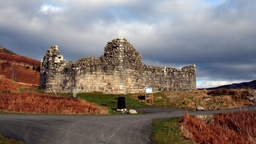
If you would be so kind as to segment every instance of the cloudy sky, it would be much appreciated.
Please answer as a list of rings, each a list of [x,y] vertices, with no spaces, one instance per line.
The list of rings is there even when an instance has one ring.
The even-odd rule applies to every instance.
[[[142,60],[145,64],[150,65],[169,66],[178,68],[184,66],[192,64],[196,64],[197,68],[197,85],[199,88],[216,86],[226,84],[255,80],[256,78],[256,0],[71,0],[0,0],[0,45],[18,54],[30,57],[39,60],[43,57],[47,49],[52,45],[58,45],[61,53],[66,60],[75,61],[82,57],[91,56],[98,57],[103,54],[107,42],[118,37],[125,37],[142,55]]]

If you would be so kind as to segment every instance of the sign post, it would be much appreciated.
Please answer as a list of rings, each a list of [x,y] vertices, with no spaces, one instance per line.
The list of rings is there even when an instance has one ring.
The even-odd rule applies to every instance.
[[[77,90],[75,86],[73,89],[73,97],[76,98],[77,94]]]
[[[153,91],[153,88],[151,87],[145,87],[145,102],[146,104],[147,100],[151,100],[152,105],[154,101]]]

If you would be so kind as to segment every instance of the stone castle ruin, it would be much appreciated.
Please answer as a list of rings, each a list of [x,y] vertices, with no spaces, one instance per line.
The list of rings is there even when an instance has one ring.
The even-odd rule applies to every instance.
[[[78,92],[99,92],[116,94],[127,93],[134,93],[143,92],[145,86],[149,86],[153,88],[154,91],[168,90],[177,91],[190,91],[196,89],[196,69],[195,65],[186,66],[179,69],[171,67],[147,66],[141,61],[142,57],[140,53],[124,38],[117,38],[107,43],[104,50],[104,54],[98,58],[88,57],[81,58],[75,62],[65,62],[64,58],[60,53],[57,46],[51,46],[47,51],[42,61],[40,69],[40,83],[39,88],[43,89],[47,92],[54,92],[68,93],[72,92],[74,88],[77,88]]]

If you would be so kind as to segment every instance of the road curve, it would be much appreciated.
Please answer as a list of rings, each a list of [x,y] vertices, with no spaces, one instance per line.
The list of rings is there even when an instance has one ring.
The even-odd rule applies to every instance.
[[[176,117],[183,116],[186,111],[184,110],[160,109],[148,109],[137,109],[140,111],[150,112],[150,114],[142,115],[116,115],[94,116],[75,116],[53,115],[30,115],[8,114],[0,114],[0,134],[4,135],[4,136],[13,138],[17,140],[23,141],[27,144],[97,144],[121,144],[125,143],[129,144],[133,143],[140,144],[146,144],[151,142],[149,138],[151,130],[151,126],[152,120],[156,119]],[[238,111],[246,109],[251,110],[255,110],[256,108],[255,106],[253,107],[226,110],[212,111],[188,111],[190,115],[201,114],[207,114],[222,113]]]

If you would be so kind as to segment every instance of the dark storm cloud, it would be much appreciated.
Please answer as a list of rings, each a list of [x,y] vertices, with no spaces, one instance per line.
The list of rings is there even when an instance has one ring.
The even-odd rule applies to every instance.
[[[124,37],[143,55],[143,62],[149,65],[157,65],[179,67],[190,64],[197,64],[197,79],[207,87],[214,83],[219,84],[223,82],[231,82],[235,81],[251,80],[255,79],[256,61],[255,55],[256,51],[256,28],[255,24],[256,20],[256,1],[252,0],[243,1],[239,0],[172,0],[152,1],[144,0],[139,1],[133,0],[121,0],[99,1],[90,0],[86,1],[74,1],[56,0],[52,1],[44,0],[39,1],[29,0],[22,1],[10,0],[7,2],[0,1],[0,45],[9,49],[19,54],[28,56],[37,59],[41,59],[50,45],[59,45],[59,49],[66,59],[75,61],[81,57],[88,56],[98,57],[103,54],[105,45],[114,38],[119,37]]]

